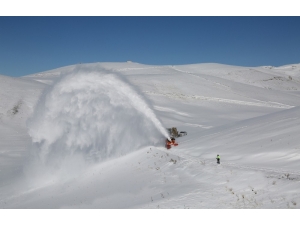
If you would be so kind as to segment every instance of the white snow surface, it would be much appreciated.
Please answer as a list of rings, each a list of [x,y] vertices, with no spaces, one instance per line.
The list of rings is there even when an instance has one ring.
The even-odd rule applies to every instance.
[[[228,208],[300,208],[300,141],[299,137],[300,121],[300,63],[278,67],[267,66],[261,67],[242,67],[210,63],[174,66],[170,65],[162,66],[133,63],[92,63],[67,66],[53,70],[16,78],[0,75],[0,208],[89,208],[109,209],[116,208],[169,208],[219,209]],[[187,135],[176,139],[179,145],[168,150],[164,147],[164,140],[169,137],[165,128],[176,127],[180,131],[186,131]],[[217,154],[221,155],[221,165],[215,163]]]

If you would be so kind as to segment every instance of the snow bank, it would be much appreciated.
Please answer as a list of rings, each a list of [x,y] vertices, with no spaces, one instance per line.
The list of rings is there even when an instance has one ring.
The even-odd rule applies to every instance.
[[[60,168],[66,166],[72,169],[95,162],[100,162],[109,158],[118,157],[146,146],[161,144],[168,135],[165,129],[157,118],[150,106],[143,97],[125,78],[120,75],[104,69],[97,65],[79,65],[71,72],[62,75],[59,80],[44,93],[37,105],[34,113],[28,122],[28,130],[33,142],[32,151],[33,157],[38,164],[53,168]]]

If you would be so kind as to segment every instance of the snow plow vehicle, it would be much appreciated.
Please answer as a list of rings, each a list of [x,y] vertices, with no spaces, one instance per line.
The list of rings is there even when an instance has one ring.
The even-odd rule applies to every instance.
[[[175,137],[178,138],[176,137],[181,137],[187,135],[187,132],[185,131],[178,132],[176,127],[172,127],[167,129],[169,133],[170,139],[171,140],[167,139],[166,140],[166,148],[169,149],[173,146],[177,146],[179,144],[175,141]]]
[[[167,139],[166,140],[166,148],[169,149],[170,149],[172,145],[175,146],[179,145],[178,144],[177,142],[176,144],[175,137],[174,139],[172,136],[171,141]]]

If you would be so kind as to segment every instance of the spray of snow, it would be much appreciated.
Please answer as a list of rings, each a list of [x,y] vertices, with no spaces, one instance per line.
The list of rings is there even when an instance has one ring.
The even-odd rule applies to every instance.
[[[158,119],[149,105],[143,97],[122,75],[113,73],[95,65],[79,65],[72,72],[62,75],[60,79],[51,87],[46,91],[38,103],[34,114],[28,122],[28,129],[33,143],[32,152],[39,163],[45,166],[53,168],[69,167],[72,170],[77,169],[93,162],[100,162],[109,158],[118,157],[146,146],[162,144],[164,139],[169,137],[167,132]]]

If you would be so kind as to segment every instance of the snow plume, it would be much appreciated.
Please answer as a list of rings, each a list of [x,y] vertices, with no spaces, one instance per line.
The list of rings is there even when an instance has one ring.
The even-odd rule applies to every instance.
[[[51,87],[47,90],[41,98],[32,117],[28,122],[29,135],[31,136],[33,144],[33,154],[37,157],[40,164],[53,167],[60,168],[68,164],[72,167],[79,167],[84,164],[102,161],[109,158],[117,157],[136,150],[142,147],[162,143],[163,138],[169,138],[166,130],[142,96],[125,78],[120,75],[94,65],[78,65],[72,72],[65,74]]]

